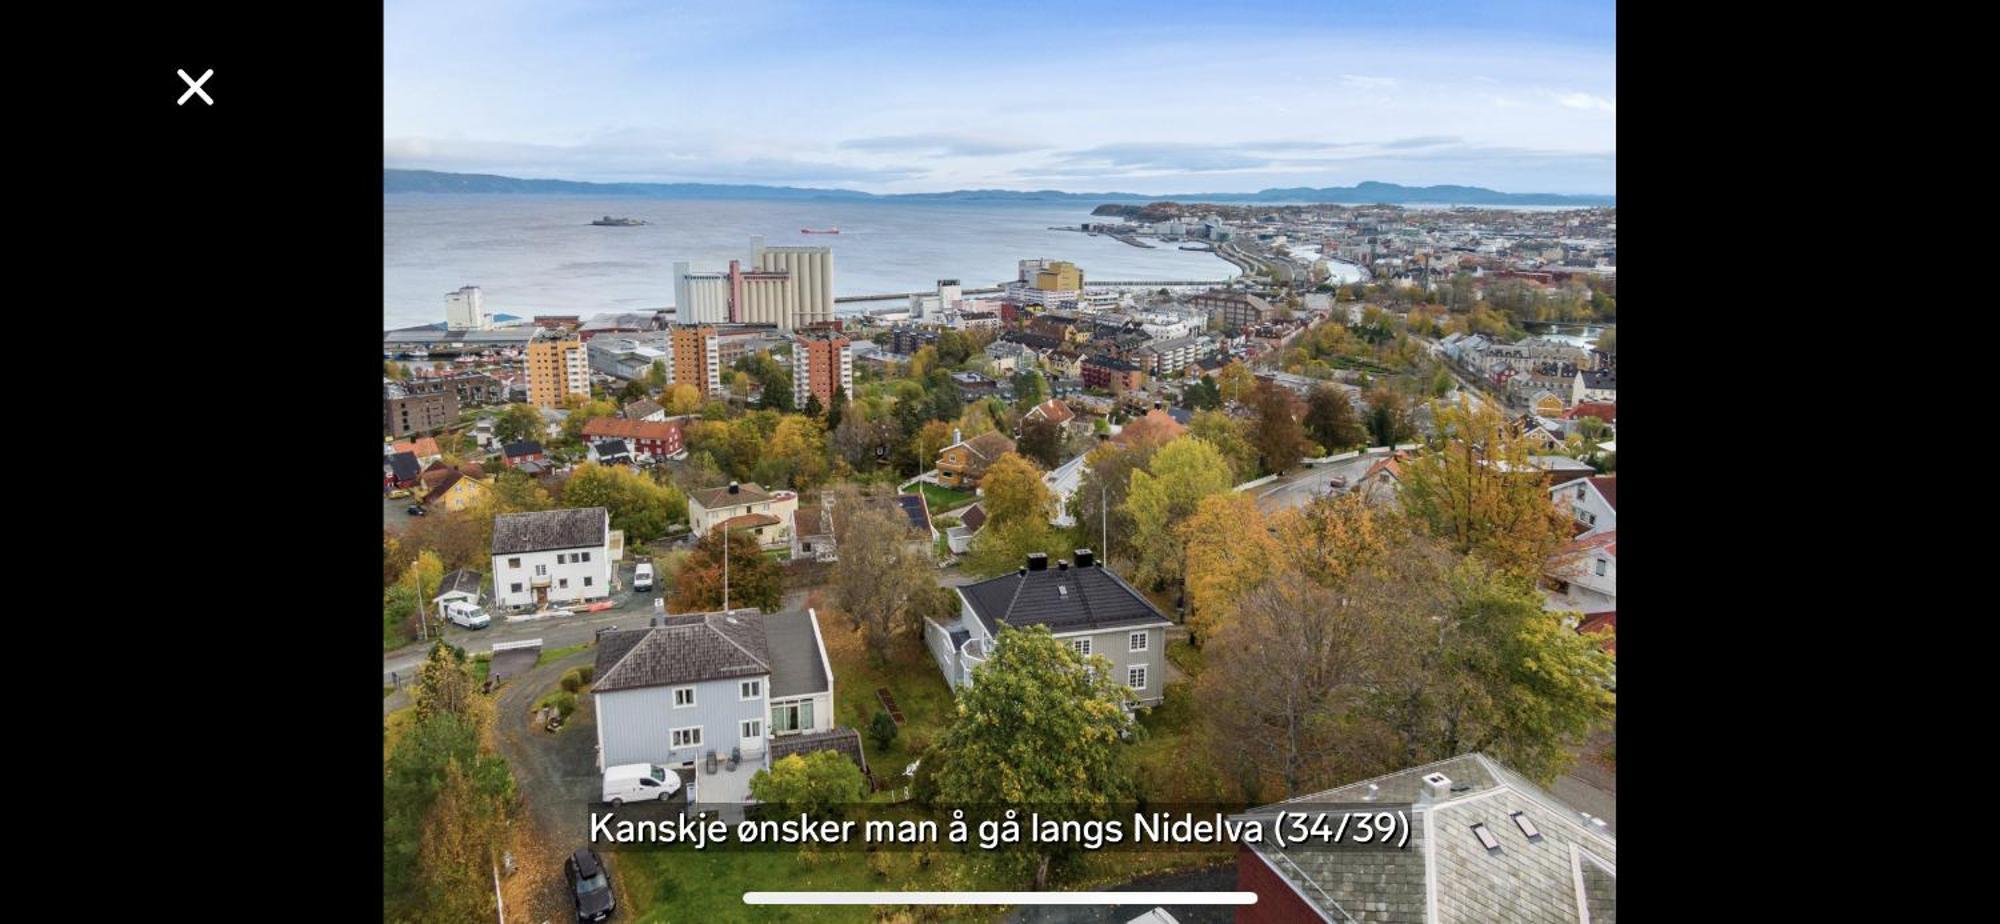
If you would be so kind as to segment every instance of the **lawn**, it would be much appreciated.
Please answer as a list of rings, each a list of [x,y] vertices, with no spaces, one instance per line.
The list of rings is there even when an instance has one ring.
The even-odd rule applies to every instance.
[[[938,742],[954,714],[954,697],[935,663],[919,643],[913,640],[879,666],[870,663],[863,635],[848,628],[838,615],[821,609],[820,625],[835,678],[835,726],[854,728],[862,733],[864,751],[871,769],[879,778],[897,776],[925,748]],[[888,749],[879,749],[867,733],[876,712],[882,708],[875,690],[887,687],[906,720]]]
[[[744,891],[963,890],[1019,888],[1019,881],[997,879],[983,866],[940,853],[937,859],[925,866],[914,851],[827,850],[807,859],[795,851],[702,851],[667,849],[605,853],[630,909],[632,922],[662,922],[706,919],[747,920],[741,896]],[[865,906],[790,907],[768,906],[756,909],[755,920],[790,922],[866,922],[897,919],[878,916],[888,910]],[[998,921],[1008,909],[973,907],[924,909],[922,920]]]
[[[957,509],[975,502],[978,498],[976,494],[954,490],[927,482],[918,482],[918,489],[926,498],[929,506],[934,514]]]
[[[537,659],[536,666],[538,667],[569,656],[588,648],[591,643],[587,642],[568,647],[544,650]]]

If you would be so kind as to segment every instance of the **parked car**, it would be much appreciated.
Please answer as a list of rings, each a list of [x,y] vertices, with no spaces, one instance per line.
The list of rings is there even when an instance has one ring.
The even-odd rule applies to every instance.
[[[589,922],[603,921],[611,917],[615,909],[615,898],[605,868],[597,854],[591,847],[577,849],[566,861],[565,872],[575,906],[578,920]]]
[[[654,570],[651,562],[644,562],[636,565],[633,588],[637,591],[651,591],[654,586]]]
[[[405,488],[397,488],[388,493],[388,497],[392,499],[402,499],[411,497],[413,493],[411,489]]]
[[[664,802],[680,790],[682,782],[678,773],[656,764],[630,764],[609,767],[604,772],[601,800],[617,807],[628,801],[659,800]]]
[[[412,504],[406,508],[406,515],[413,516],[423,516],[427,515],[427,510],[422,504]]]
[[[456,625],[470,629],[487,628],[490,624],[490,616],[474,604],[462,601],[453,601],[445,605],[445,614],[448,621]]]

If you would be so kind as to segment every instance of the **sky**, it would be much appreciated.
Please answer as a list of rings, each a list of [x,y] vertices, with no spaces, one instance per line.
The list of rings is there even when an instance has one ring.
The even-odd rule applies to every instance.
[[[1609,0],[1198,3],[806,0],[565,0],[387,1],[384,10],[384,167],[604,182],[695,182],[838,187],[884,194],[982,188],[1142,193],[1247,192],[1271,187],[1351,185],[1363,181],[1481,186],[1509,192],[1615,194],[1615,4]]]

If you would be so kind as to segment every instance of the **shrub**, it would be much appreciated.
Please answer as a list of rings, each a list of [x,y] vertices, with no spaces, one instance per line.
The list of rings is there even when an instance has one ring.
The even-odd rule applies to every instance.
[[[575,669],[575,673],[577,673],[582,684],[587,685],[593,681],[594,677],[594,665],[584,665]]]
[[[552,703],[556,708],[560,717],[565,720],[572,714],[576,707],[577,700],[574,694],[569,692],[563,692],[555,697]]]
[[[561,689],[567,693],[574,694],[583,686],[579,670],[574,669],[561,676],[559,683]]]
[[[878,750],[886,750],[892,743],[899,733],[899,729],[890,714],[885,710],[877,710],[870,727],[870,737],[876,744]]]

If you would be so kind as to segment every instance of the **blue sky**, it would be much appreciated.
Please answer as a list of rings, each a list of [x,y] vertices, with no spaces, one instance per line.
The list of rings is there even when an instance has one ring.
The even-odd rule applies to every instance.
[[[1475,185],[1516,192],[1615,193],[1615,14],[1612,2],[1272,2],[1268,3],[990,2],[503,0],[389,3],[385,4],[385,166],[597,181],[721,182],[844,187],[883,193],[989,188],[1156,193],[1252,191],[1266,187],[1348,185],[1361,181]]]

